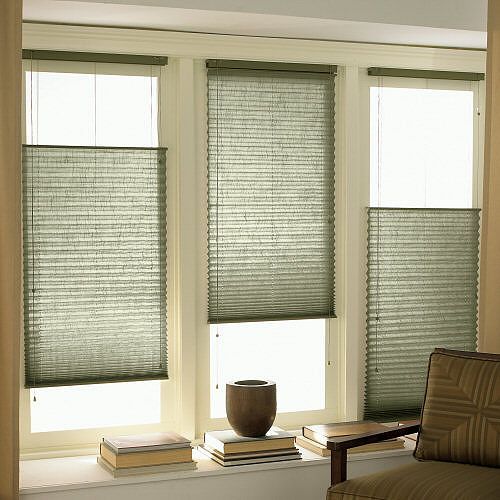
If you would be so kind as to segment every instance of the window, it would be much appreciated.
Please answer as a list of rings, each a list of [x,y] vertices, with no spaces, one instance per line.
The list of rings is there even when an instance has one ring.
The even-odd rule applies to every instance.
[[[141,381],[136,382],[90,385],[68,386],[32,389],[31,394],[37,397],[36,403],[31,397],[31,433],[62,431],[77,429],[84,429],[151,424],[155,424],[161,421],[161,381]]]
[[[157,148],[160,131],[159,106],[161,68],[157,66],[29,60],[25,62],[26,142],[35,145],[24,147],[25,328],[27,333],[25,348],[26,383],[30,386],[30,427],[27,442],[38,433],[60,433],[73,429],[124,428],[133,425],[154,429],[165,420],[164,403],[169,383],[156,380],[93,385],[92,381],[166,377],[165,234],[165,151]],[[76,335],[73,342],[68,336],[69,331]],[[135,333],[126,341],[127,331]]]
[[[418,417],[425,387],[428,356],[436,346],[469,351],[476,349],[479,240],[479,211],[472,208],[474,194],[474,132],[477,126],[473,92],[469,81],[446,87],[446,83],[436,84],[434,88],[395,87],[385,81],[370,88],[371,158],[371,207],[368,211],[367,335],[365,417],[386,420]]]
[[[278,413],[325,410],[326,341],[330,322],[335,315],[334,302],[334,78],[336,70],[332,67],[249,63],[238,61],[208,61],[209,216],[209,320],[211,324],[211,417],[224,417],[225,385],[229,380],[260,377],[278,382]]]
[[[168,147],[167,197],[167,298],[169,379],[53,387],[21,390],[21,444],[23,453],[95,447],[102,435],[153,432],[171,429],[192,438],[200,438],[205,430],[228,428],[224,413],[225,380],[256,375],[277,380],[279,413],[275,425],[297,430],[301,425],[362,418],[365,375],[367,218],[366,206],[410,207],[472,208],[481,206],[482,117],[469,115],[479,109],[484,83],[368,77],[367,63],[405,67],[411,59],[419,68],[482,70],[484,53],[434,48],[363,46],[333,42],[232,38],[229,44],[216,35],[157,32],[126,34],[118,29],[26,26],[25,43],[63,51],[67,33],[75,47],[94,47],[101,53],[111,52],[156,54],[168,49],[169,66],[25,60],[25,142],[44,145]],[[218,274],[213,253],[211,272],[206,258],[209,251],[207,209],[217,210],[218,203],[207,204],[207,152],[214,168],[214,143],[208,144],[208,127],[213,139],[216,121],[207,122],[208,95],[206,57],[209,52],[226,61],[235,58],[263,61],[283,60],[287,71],[313,63],[341,64],[332,82],[330,71],[323,77],[284,78],[253,80],[253,86],[275,97],[268,121],[261,118],[251,127],[253,138],[269,137],[269,122],[282,123],[290,135],[275,134],[264,150],[274,189],[268,189],[261,197],[273,207],[264,213],[285,217],[274,221],[276,242],[285,242],[288,235],[310,243],[293,221],[286,221],[286,207],[302,217],[305,212],[298,202],[323,198],[319,206],[335,205],[335,259],[330,261],[334,227],[325,219],[311,227],[323,249],[316,254],[327,278],[314,290],[308,287],[320,281],[308,280],[303,287],[310,294],[299,304],[312,303],[322,311],[298,317],[299,309],[292,300],[270,310],[292,312],[280,318],[259,317],[207,322],[209,273]],[[233,205],[251,207],[248,201],[267,179],[260,175],[257,182],[228,177],[231,167],[247,160],[243,153],[233,157],[219,154],[219,195],[226,195],[230,179],[241,198]],[[370,143],[370,117],[377,117],[377,100],[370,101],[370,92],[376,93],[381,82],[386,106],[381,109],[381,137],[380,194],[377,185],[377,167],[370,173],[370,156],[377,158],[378,141]],[[306,112],[314,111],[314,129],[287,125],[287,111],[296,111],[304,98]],[[294,161],[303,154],[306,158],[299,176],[281,179],[284,197],[280,197],[281,158]],[[302,265],[290,266],[293,246],[285,251],[261,259],[300,276]],[[280,88],[285,84],[321,87],[330,97],[314,100],[307,89],[296,93],[294,99]],[[335,144],[335,201],[330,196],[333,178],[317,178]],[[237,88],[225,87],[218,97],[221,105],[244,86],[243,74],[249,75],[256,68],[245,67]],[[242,151],[249,145],[237,135],[219,137]],[[239,99],[247,117],[259,109],[251,99]],[[316,186],[323,186],[314,196],[299,183],[308,178]],[[219,204],[219,216],[232,216],[229,204]],[[453,137],[444,134],[446,119],[452,116]],[[219,66],[219,83],[226,78],[229,68]],[[235,236],[248,234],[249,225],[234,229]],[[239,301],[255,313],[256,300]],[[422,131],[421,122],[433,133],[406,138]],[[336,116],[317,111],[321,103]],[[231,116],[219,112],[219,126]],[[336,139],[325,145],[322,141],[333,136],[333,120]],[[275,74],[273,62],[262,71]],[[327,296],[336,299],[333,314]],[[406,128],[404,138],[391,133]],[[228,238],[220,219],[219,234]],[[417,148],[426,140],[432,148]],[[271,248],[263,239],[262,252]],[[335,266],[335,273],[325,265],[326,261]],[[414,112],[413,122],[404,119]],[[327,82],[335,84],[327,93]],[[264,107],[270,102],[256,100]]]
[[[475,125],[474,94],[472,89],[434,88],[409,88],[388,86],[385,81],[383,86],[371,86],[370,91],[370,166],[370,205],[390,207],[444,207],[471,208],[474,191],[473,172]]]
[[[211,414],[212,418],[225,418],[225,384],[230,381],[251,378],[273,380],[277,385],[277,413],[319,410],[323,410],[326,406],[325,390],[326,364],[326,322],[322,318],[308,320],[264,322],[248,322],[211,325],[210,331],[211,373]]]
[[[58,62],[52,61],[25,60],[25,68],[26,138],[33,144],[84,146],[114,146],[153,147],[158,146],[158,70],[154,68],[106,64]]]

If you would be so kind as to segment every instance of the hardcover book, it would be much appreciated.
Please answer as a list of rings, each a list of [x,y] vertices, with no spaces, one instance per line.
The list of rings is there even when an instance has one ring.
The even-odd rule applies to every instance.
[[[168,449],[163,449],[156,451],[152,451],[128,453],[116,454],[109,448],[105,442],[100,443],[100,455],[115,468],[122,468],[155,465],[160,465],[192,461],[192,448],[188,447]]]
[[[354,454],[372,452],[401,449],[405,449],[404,440],[399,438],[368,444],[353,448],[348,449],[348,454]],[[324,457],[330,456],[331,453],[326,446],[311,440],[303,436],[297,436],[296,441],[297,445],[303,448],[307,449]]]
[[[229,453],[223,453],[213,448],[209,445],[205,443],[206,444],[199,445],[198,448],[203,447],[205,452],[207,451],[223,460],[238,460],[252,458],[265,458],[275,456],[293,455],[298,453],[298,450],[295,446],[291,448],[270,450],[253,451],[249,452]]]
[[[176,472],[192,470],[197,470],[197,462],[193,461],[180,463],[170,464],[156,465],[137,467],[133,467],[117,469],[114,467],[101,456],[97,458],[97,462],[108,472],[116,478],[144,474],[153,474],[171,472]]]
[[[166,432],[162,433],[153,433],[147,434],[104,437],[103,442],[116,454],[152,451],[154,451],[177,448],[185,448],[190,447],[190,441],[174,432]]]
[[[273,450],[290,448],[294,448],[294,435],[276,427],[273,427],[265,436],[257,437],[256,438],[239,436],[232,430],[214,431],[206,432],[204,436],[204,442],[212,448],[217,450],[223,454],[231,453],[248,452],[267,450]]]
[[[219,464],[225,467],[240,465],[245,465],[291,460],[297,460],[301,459],[301,452],[297,449],[292,453],[266,455],[252,456],[249,453],[247,458],[240,458],[238,459],[233,457],[229,458],[213,452],[207,447],[203,445],[199,445],[198,448],[201,452]]]
[[[373,421],[355,421],[351,422],[331,423],[328,424],[312,425],[303,427],[302,433],[306,438],[326,446],[329,438],[362,434],[376,431],[387,430],[387,426]]]

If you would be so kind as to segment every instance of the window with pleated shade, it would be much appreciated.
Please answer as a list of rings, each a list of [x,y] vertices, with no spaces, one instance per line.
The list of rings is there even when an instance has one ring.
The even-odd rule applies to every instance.
[[[31,429],[36,432],[117,425],[153,423],[160,421],[160,379],[168,379],[167,358],[166,234],[166,148],[157,145],[161,124],[158,117],[160,70],[156,60],[137,59],[140,64],[112,64],[106,62],[46,60],[43,50],[39,61],[34,53],[25,61],[26,143],[23,147],[24,348],[25,386],[31,389]],[[138,411],[128,411],[124,393],[136,400]]]
[[[447,83],[440,80],[416,81],[386,78],[376,73],[379,77],[373,78],[370,91],[371,157],[370,182],[370,207],[367,211],[368,244],[367,249],[367,322],[364,418],[386,421],[418,417],[423,400],[429,355],[437,347],[474,351],[477,347],[477,316],[480,212],[478,208],[477,180],[473,175],[475,158],[473,154],[477,125],[472,82]]]
[[[240,377],[252,370],[253,376],[273,377],[279,384],[278,411],[295,411],[325,408],[325,335],[329,334],[329,321],[335,317],[335,210],[334,175],[335,153],[335,66],[269,63],[243,61],[209,60],[207,64],[208,94],[208,313],[212,342],[212,416],[224,416],[224,381]],[[305,355],[302,376],[287,362],[300,345]],[[262,346],[259,355],[251,354],[258,345]],[[275,348],[282,352],[277,357]]]

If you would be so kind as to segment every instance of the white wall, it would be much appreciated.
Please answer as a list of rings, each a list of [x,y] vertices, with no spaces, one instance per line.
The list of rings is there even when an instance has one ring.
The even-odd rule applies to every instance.
[[[23,19],[37,22],[149,28],[165,30],[288,38],[336,40],[391,44],[439,46],[486,49],[486,0],[386,0],[315,0],[307,2],[300,0],[255,0],[249,3],[238,0],[115,0],[24,0]]]
[[[307,2],[303,0],[254,0],[250,2],[242,0],[180,0],[86,0],[95,3],[171,7],[176,8],[232,12],[241,12],[351,21],[418,26],[479,31],[486,31],[486,22],[487,0],[344,0],[315,0]],[[68,0],[75,2],[80,0]]]

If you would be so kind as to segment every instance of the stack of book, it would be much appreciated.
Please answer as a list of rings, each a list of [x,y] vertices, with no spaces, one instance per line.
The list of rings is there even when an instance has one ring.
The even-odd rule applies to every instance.
[[[407,420],[399,421],[398,424],[400,426],[408,424],[419,424],[421,420],[417,419],[410,419],[412,420]],[[405,435],[405,438],[415,443],[418,439],[418,433],[419,432]]]
[[[382,430],[388,430],[386,425],[370,421],[356,421],[354,422],[348,422],[306,426],[302,428],[302,435],[296,438],[297,445],[314,452],[322,456],[329,456],[331,451],[327,449],[328,439],[335,437],[352,436]],[[400,438],[396,438],[374,443],[372,443],[349,449],[347,453],[351,454],[399,449],[405,449],[404,439]]]
[[[166,472],[196,469],[196,463],[192,458],[192,448],[189,440],[173,432],[109,437],[104,437],[100,445],[100,455],[97,462],[115,477],[119,477],[138,474],[144,474]]]
[[[229,430],[206,432],[204,436],[204,443],[198,446],[199,450],[216,462],[225,467],[230,466],[301,459],[301,454],[295,446],[295,439],[292,434],[275,427],[273,427],[265,436],[254,438],[238,436],[233,430]]]

